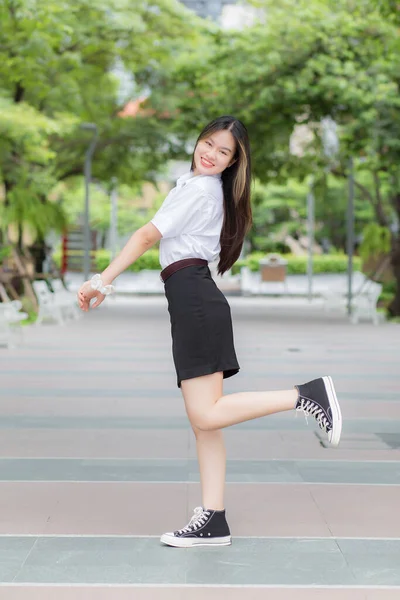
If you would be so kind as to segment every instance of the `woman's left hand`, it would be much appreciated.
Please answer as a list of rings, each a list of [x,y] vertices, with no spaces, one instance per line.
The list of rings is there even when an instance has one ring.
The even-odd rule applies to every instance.
[[[105,295],[101,294],[99,291],[92,289],[90,281],[86,281],[79,290],[77,294],[79,306],[80,309],[86,312],[91,308],[95,308],[99,306],[103,301],[105,299]],[[97,298],[96,302],[91,305],[89,301],[94,298]]]

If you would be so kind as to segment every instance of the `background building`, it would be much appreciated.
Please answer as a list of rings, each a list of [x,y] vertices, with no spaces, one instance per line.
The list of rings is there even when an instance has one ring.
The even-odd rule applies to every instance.
[[[233,0],[181,0],[182,3],[188,8],[192,10],[199,16],[203,18],[209,17],[215,20],[219,20],[221,16],[224,5],[233,4]]]
[[[253,24],[256,18],[262,18],[263,12],[258,10],[254,7],[248,5],[244,2],[233,0],[180,0],[186,7],[193,11],[199,16],[203,18],[209,18],[219,23],[223,29],[240,29]]]

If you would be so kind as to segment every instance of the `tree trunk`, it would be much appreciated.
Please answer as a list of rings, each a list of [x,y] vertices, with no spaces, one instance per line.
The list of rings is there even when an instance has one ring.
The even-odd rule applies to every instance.
[[[396,280],[396,287],[395,296],[388,308],[390,315],[396,317],[400,316],[400,232],[398,232],[396,238],[395,235],[392,243],[391,262],[394,276]],[[397,193],[395,197],[392,200],[392,202],[400,222],[400,193]]]
[[[17,247],[20,252],[22,252],[23,248],[23,226],[20,222],[18,225],[18,236]]]
[[[4,207],[8,207],[10,202],[9,199],[9,194],[12,189],[13,185],[11,181],[9,181],[6,176],[4,179],[4,191],[5,195],[4,200]],[[4,234],[1,230],[0,233],[0,244],[5,246],[8,242],[8,232],[6,227]]]
[[[14,184],[9,180],[5,176],[4,180],[5,198],[4,203],[5,207],[8,207],[10,203],[9,195],[13,188]]]
[[[47,256],[47,248],[44,238],[39,237],[33,245],[28,248],[34,260],[34,266],[36,274],[43,274],[43,264]]]

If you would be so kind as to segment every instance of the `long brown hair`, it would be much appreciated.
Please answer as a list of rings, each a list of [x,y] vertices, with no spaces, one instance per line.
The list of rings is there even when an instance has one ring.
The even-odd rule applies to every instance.
[[[221,130],[228,130],[234,138],[236,147],[234,158],[235,162],[221,173],[224,199],[224,217],[220,240],[221,249],[217,272],[221,275],[232,267],[239,257],[246,235],[251,228],[253,222],[250,198],[251,176],[251,156],[249,138],[246,128],[241,121],[231,116],[221,116],[208,124],[200,134],[196,142],[195,150],[199,141],[210,136],[214,133]],[[193,153],[191,169],[195,168]]]

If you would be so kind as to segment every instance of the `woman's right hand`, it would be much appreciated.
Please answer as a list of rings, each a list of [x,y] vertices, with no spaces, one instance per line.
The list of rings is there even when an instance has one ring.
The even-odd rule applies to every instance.
[[[77,294],[79,306],[80,309],[86,312],[91,308],[95,308],[99,306],[103,301],[105,299],[105,295],[96,290],[91,287],[91,282],[90,280],[83,283]],[[94,302],[91,306],[90,302],[93,298],[97,298],[96,302]]]

